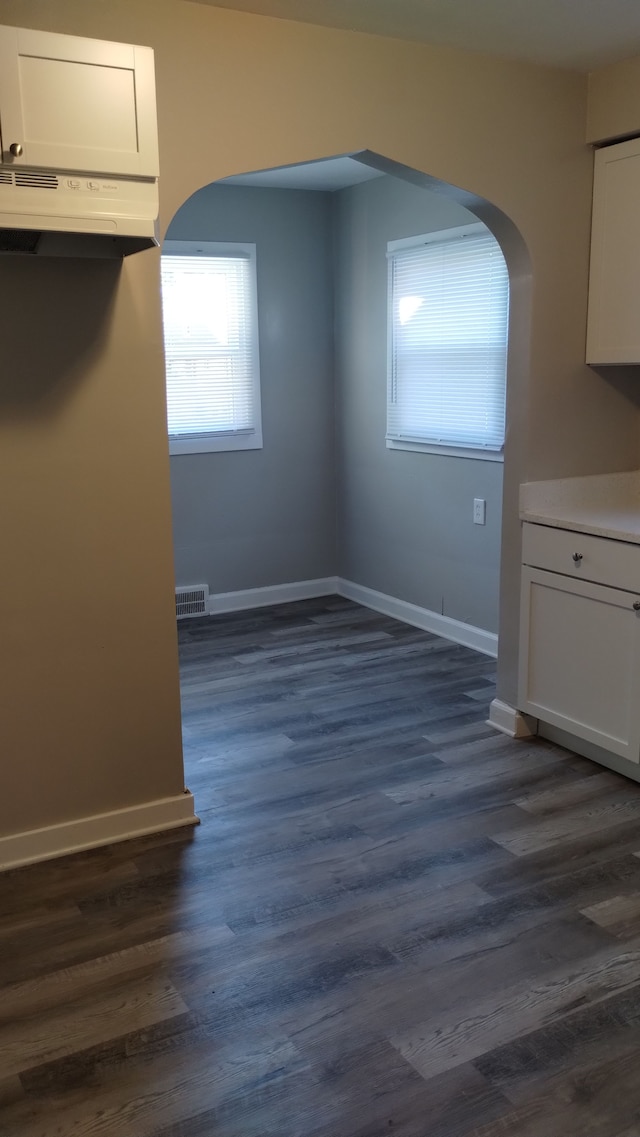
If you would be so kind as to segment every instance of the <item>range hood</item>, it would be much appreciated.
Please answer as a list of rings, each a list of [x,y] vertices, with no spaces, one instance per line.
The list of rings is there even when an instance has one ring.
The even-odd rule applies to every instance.
[[[0,26],[0,253],[55,256],[116,258],[157,245],[158,189],[158,148],[153,50],[148,47]]]
[[[77,257],[119,258],[157,245],[158,188],[156,179],[112,179],[99,175],[89,176],[76,172],[54,172],[28,168],[8,169],[0,165],[0,253]]]

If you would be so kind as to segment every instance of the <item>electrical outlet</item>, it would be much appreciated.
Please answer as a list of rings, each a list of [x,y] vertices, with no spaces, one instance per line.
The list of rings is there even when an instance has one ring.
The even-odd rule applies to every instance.
[[[473,523],[479,525],[485,525],[486,521],[486,499],[475,498],[473,505]]]

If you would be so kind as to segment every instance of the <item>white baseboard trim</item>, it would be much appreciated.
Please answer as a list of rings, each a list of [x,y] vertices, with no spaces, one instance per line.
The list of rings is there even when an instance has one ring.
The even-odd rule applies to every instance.
[[[232,612],[337,594],[394,618],[495,658],[497,654],[498,638],[495,634],[374,590],[339,577],[328,577],[277,585],[209,595],[209,615]]]
[[[209,611],[211,615],[285,603],[335,594],[338,592],[338,582],[336,576],[316,579],[224,593],[211,594],[209,600]]]
[[[424,630],[431,632],[448,640],[473,649],[490,656],[497,657],[498,638],[495,634],[421,607],[395,598],[339,577],[336,584],[338,594],[388,616]]]
[[[200,824],[195,814],[193,794],[186,790],[182,794],[111,812],[95,815],[48,827],[15,834],[0,838],[0,867],[1,871],[153,833],[180,827]]]
[[[490,706],[488,723],[497,730],[515,739],[530,738],[537,734],[537,720],[530,716],[523,714],[513,707],[498,699],[494,699]]]

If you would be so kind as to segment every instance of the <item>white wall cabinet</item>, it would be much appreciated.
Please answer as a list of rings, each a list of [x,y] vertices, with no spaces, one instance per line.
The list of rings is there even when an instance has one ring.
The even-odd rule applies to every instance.
[[[640,546],[544,526],[524,524],[524,561],[522,574],[519,709],[638,765],[640,758]]]
[[[588,319],[587,327],[586,362],[592,364],[634,364],[640,361],[640,139],[633,140],[603,148],[595,152]]]
[[[158,176],[158,155],[153,51],[149,48],[3,26],[0,30],[0,123],[3,165],[152,178]]]

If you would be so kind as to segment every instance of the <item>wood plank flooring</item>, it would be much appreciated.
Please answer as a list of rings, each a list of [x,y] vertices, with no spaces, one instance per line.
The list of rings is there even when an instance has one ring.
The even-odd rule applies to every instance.
[[[494,661],[336,597],[180,624],[186,770],[203,825],[7,873],[0,878],[0,1137],[539,1137],[640,1137],[640,787],[543,741],[516,742],[493,732],[485,722],[493,693]]]

